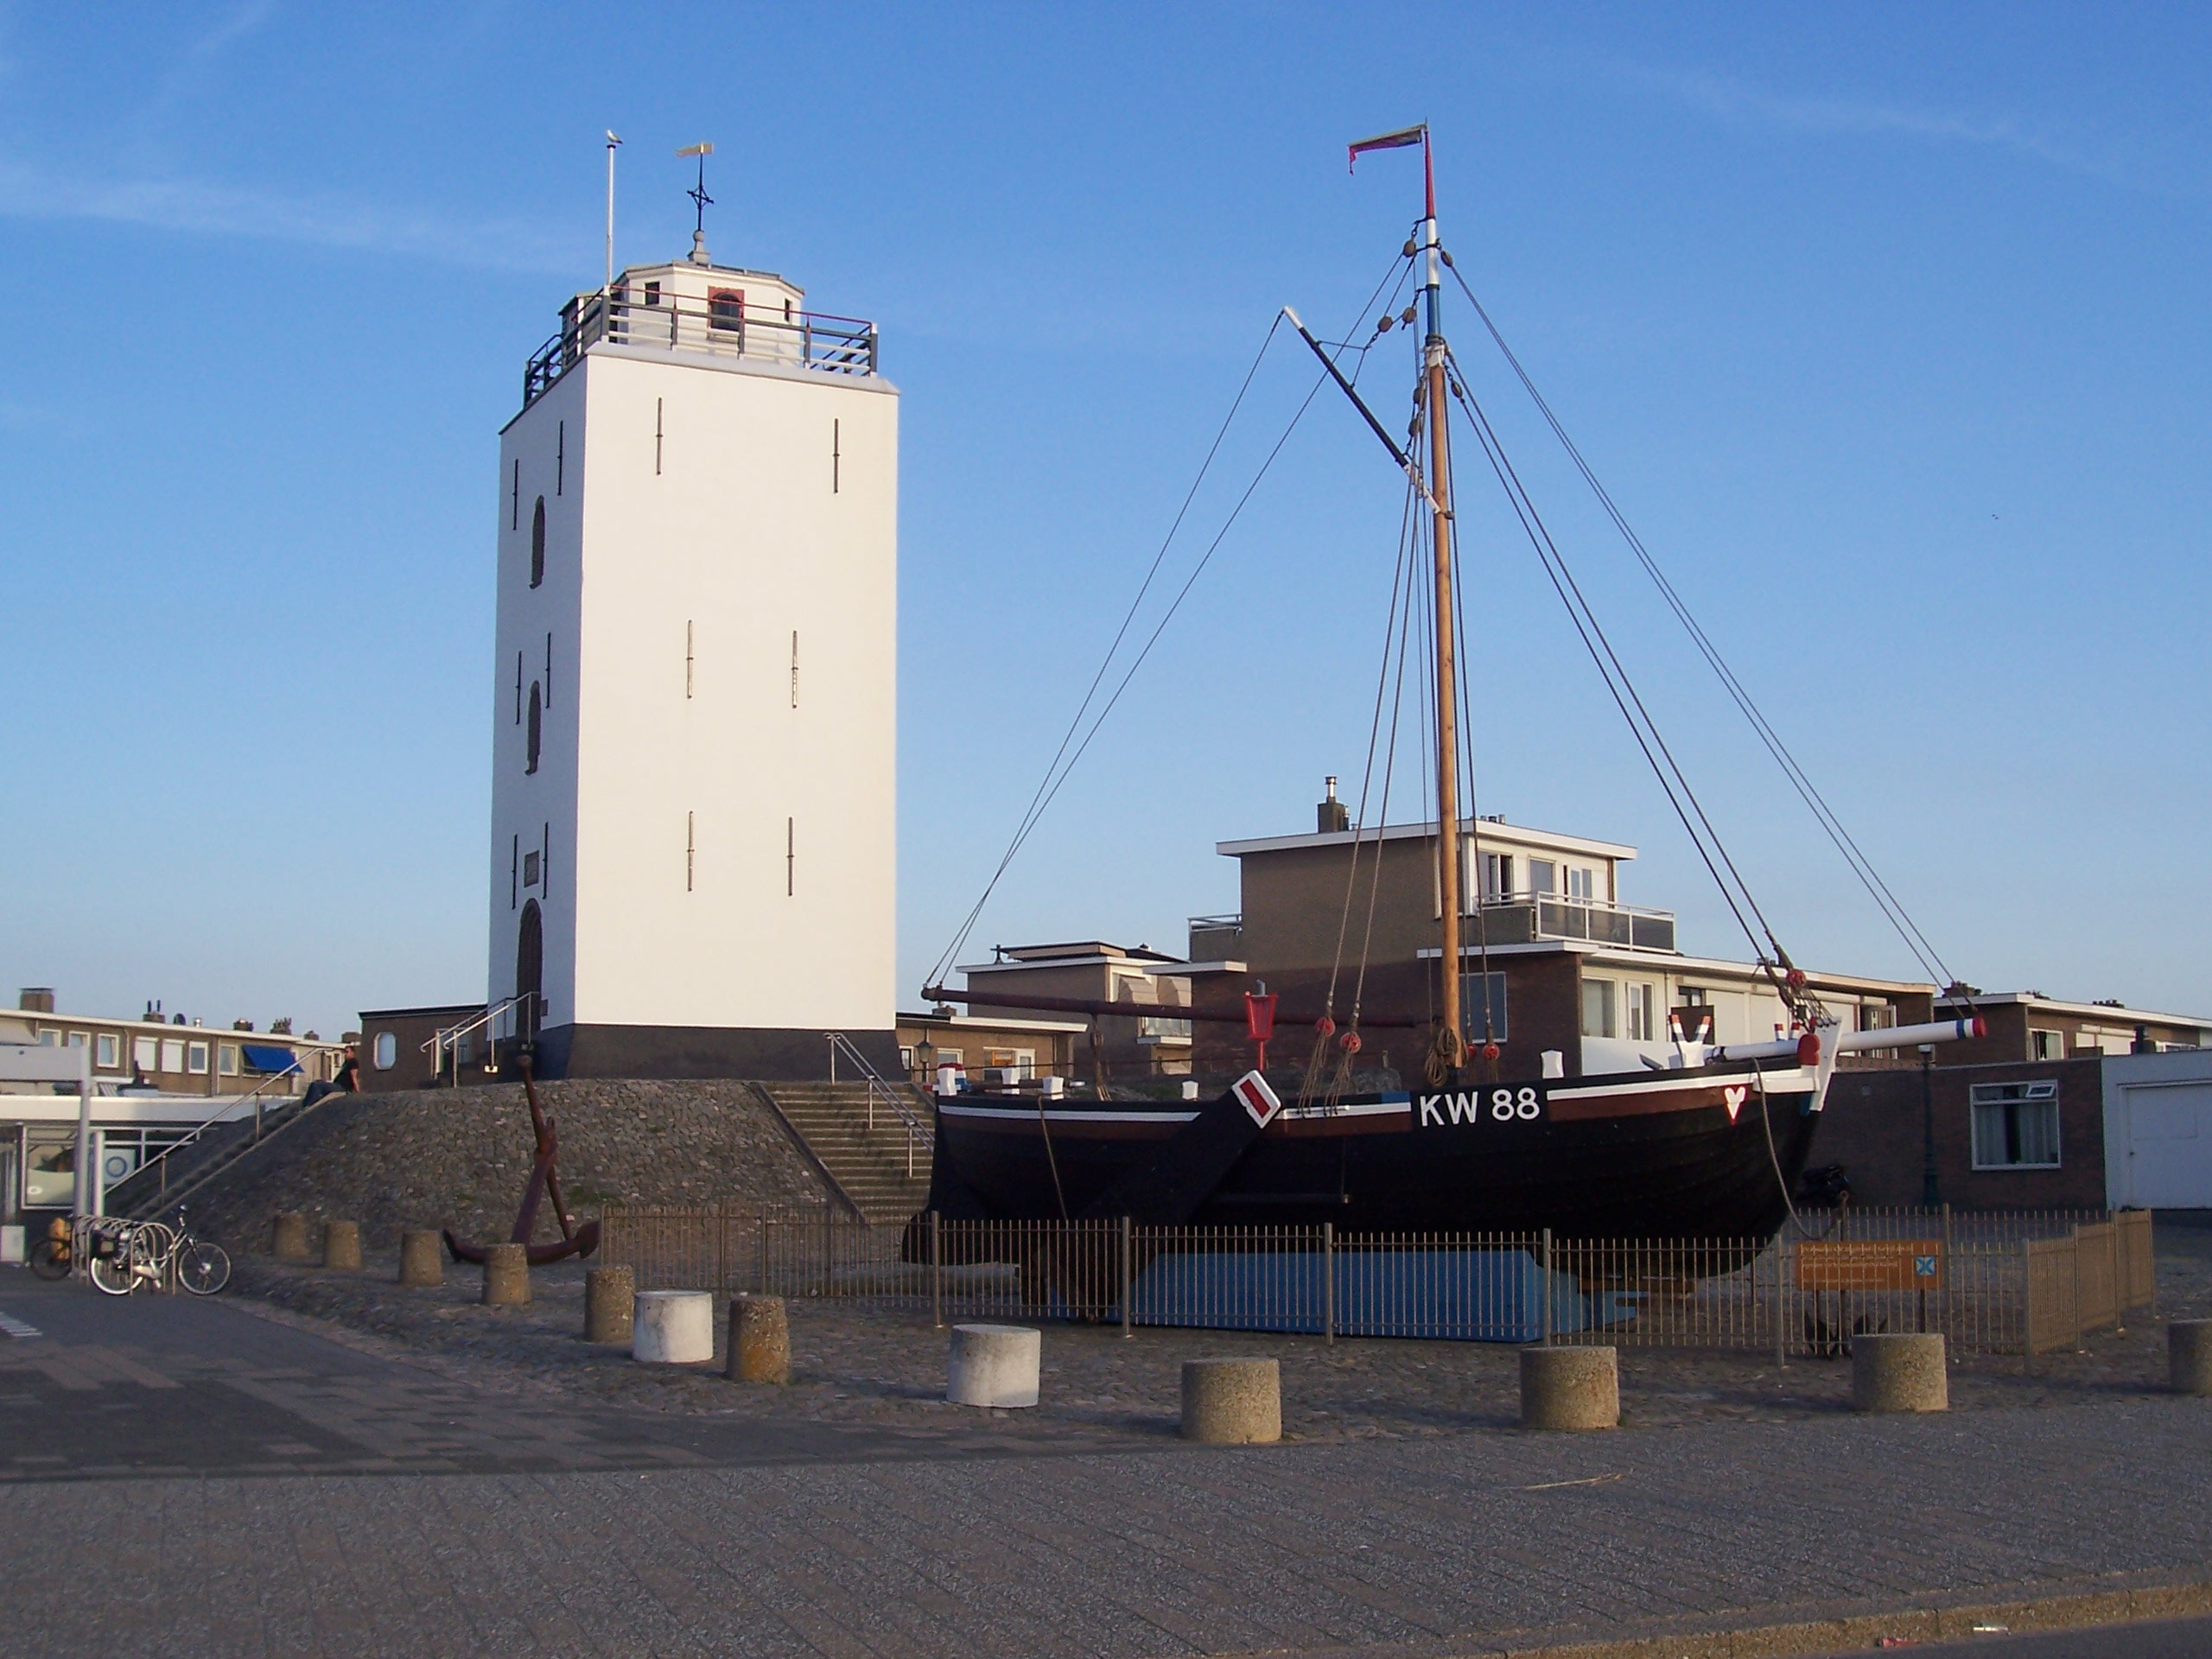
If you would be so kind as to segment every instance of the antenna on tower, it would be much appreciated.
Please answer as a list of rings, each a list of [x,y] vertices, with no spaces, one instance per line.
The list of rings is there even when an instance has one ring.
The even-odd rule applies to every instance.
[[[614,262],[615,151],[622,143],[622,139],[610,130],[606,130],[607,160],[606,273],[602,290],[602,305],[612,289]]]
[[[698,161],[697,182],[693,189],[685,193],[695,203],[695,235],[690,262],[702,266],[710,264],[703,238],[703,210],[714,199],[704,191],[704,158],[714,151],[712,142],[702,142],[680,149],[676,153],[678,158],[696,157]]]

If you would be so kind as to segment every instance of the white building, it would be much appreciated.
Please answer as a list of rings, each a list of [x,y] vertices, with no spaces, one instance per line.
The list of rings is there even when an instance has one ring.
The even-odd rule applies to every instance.
[[[879,375],[873,325],[807,313],[802,290],[777,276],[711,265],[700,247],[688,262],[626,269],[610,289],[570,301],[559,334],[527,365],[523,409],[501,434],[488,990],[537,1029],[541,1075],[817,1077],[826,1066],[824,1033],[842,1030],[887,1072],[894,1065],[896,390]]]

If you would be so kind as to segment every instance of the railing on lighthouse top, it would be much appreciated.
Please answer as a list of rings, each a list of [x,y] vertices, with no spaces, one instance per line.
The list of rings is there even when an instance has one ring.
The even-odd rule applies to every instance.
[[[879,372],[879,336],[872,321],[810,312],[784,314],[719,297],[702,299],[660,290],[659,284],[618,283],[606,295],[582,295],[564,314],[563,327],[532,355],[524,369],[524,406],[529,407],[601,340],[617,346],[727,357],[823,373],[873,376]]]

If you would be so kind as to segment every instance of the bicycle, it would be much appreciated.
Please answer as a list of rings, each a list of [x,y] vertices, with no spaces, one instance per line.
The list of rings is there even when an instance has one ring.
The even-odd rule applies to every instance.
[[[225,1287],[231,1275],[232,1265],[226,1252],[218,1243],[196,1238],[187,1228],[184,1209],[180,1208],[167,1264],[177,1281],[190,1294],[203,1296],[216,1294]]]
[[[93,1219],[89,1229],[89,1274],[96,1288],[109,1295],[127,1296],[143,1285],[162,1288],[176,1235],[158,1222],[133,1222],[118,1218],[101,1217]]]
[[[78,1232],[77,1218],[56,1216],[49,1222],[46,1233],[33,1245],[28,1255],[28,1264],[35,1277],[50,1281],[66,1279],[78,1264],[73,1245]]]

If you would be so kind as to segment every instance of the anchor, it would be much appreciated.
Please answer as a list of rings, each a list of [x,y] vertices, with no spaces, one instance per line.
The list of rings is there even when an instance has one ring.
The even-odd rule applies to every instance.
[[[557,1141],[555,1123],[542,1109],[535,1092],[531,1049],[525,1046],[517,1057],[517,1066],[524,1087],[536,1137],[536,1154],[531,1175],[508,1242],[524,1245],[527,1262],[538,1266],[574,1256],[589,1256],[600,1243],[601,1223],[594,1217],[578,1226],[572,1223],[561,1194],[556,1166]],[[559,1241],[531,1243],[541,1198],[550,1194],[563,1236]],[[456,1262],[481,1264],[486,1259],[487,1247],[462,1242],[449,1227],[443,1230],[445,1246]]]

